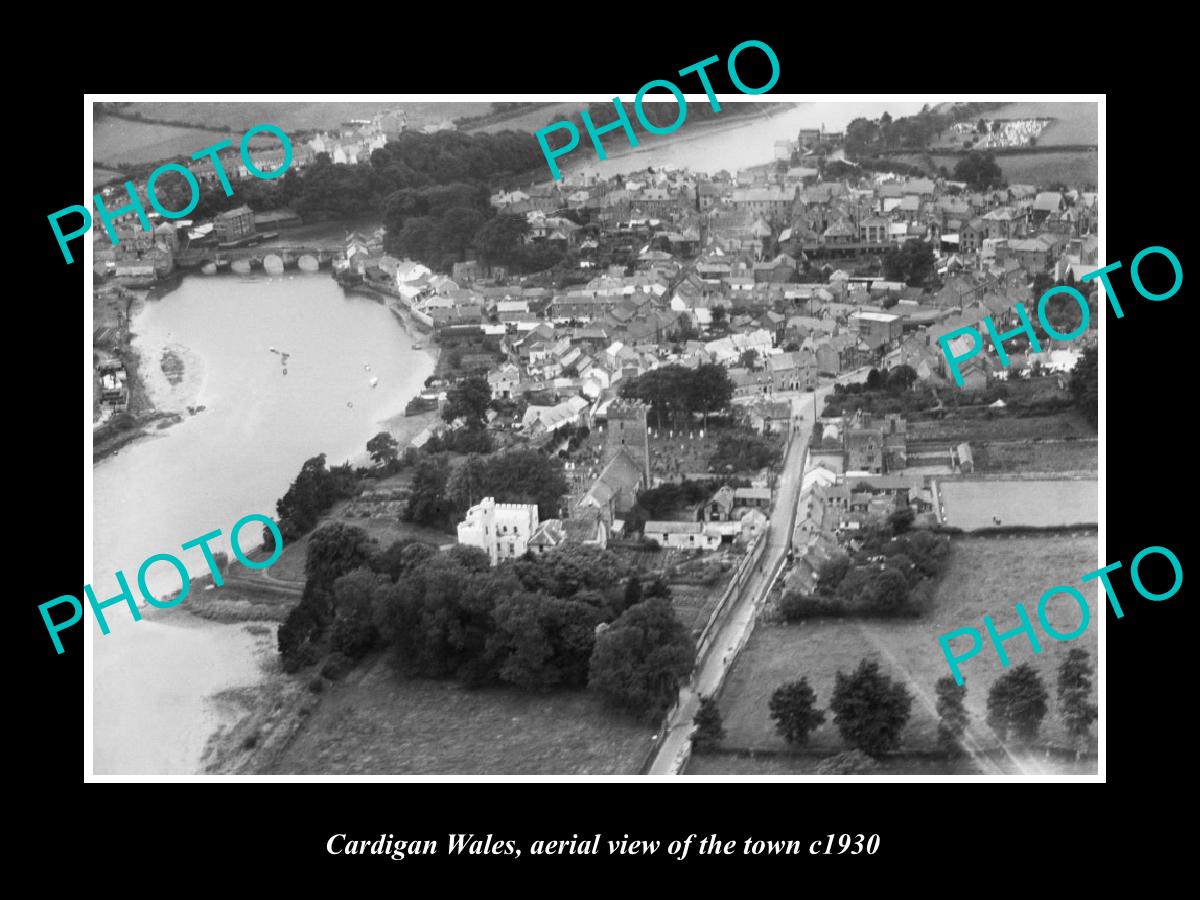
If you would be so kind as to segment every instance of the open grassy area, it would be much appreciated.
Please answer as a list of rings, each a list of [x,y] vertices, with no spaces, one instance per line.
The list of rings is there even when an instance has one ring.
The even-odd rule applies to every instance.
[[[95,188],[98,189],[111,183],[122,182],[125,178],[124,173],[116,170],[93,166],[93,183]]]
[[[994,527],[994,517],[999,517],[1003,526],[1020,526],[1043,527],[1098,523],[1098,486],[1095,480],[996,481],[978,480],[951,481],[946,479],[938,484],[946,525],[969,530]]]
[[[949,567],[938,586],[932,611],[915,620],[813,620],[793,625],[759,625],[732,668],[719,699],[728,747],[785,749],[769,716],[768,699],[779,684],[807,675],[822,708],[829,706],[837,670],[850,673],[864,657],[877,660],[888,675],[904,679],[915,699],[905,735],[906,748],[931,751],[936,745],[935,681],[950,672],[936,638],[946,632],[966,625],[982,629],[982,615],[991,615],[998,629],[1007,630],[1018,624],[1013,605],[1019,599],[1033,618],[1039,596],[1055,584],[1079,585],[1079,576],[1098,567],[1095,535],[1055,537],[1023,537],[955,538]],[[1013,639],[1006,644],[1011,666],[1027,661],[1040,672],[1053,699],[1056,668],[1070,648],[1080,647],[1096,654],[1097,636],[1095,590],[1084,590],[1092,604],[1093,621],[1082,637],[1066,643],[1050,641],[1038,630],[1043,652],[1034,655],[1026,638]],[[989,643],[978,656],[963,664],[972,731],[984,748],[998,744],[985,723],[987,690],[1003,669]],[[1068,598],[1051,603],[1047,616],[1057,631],[1070,632],[1078,623],[1078,611]],[[813,736],[813,751],[832,754],[844,748],[830,715]],[[1062,745],[1067,743],[1052,700],[1040,736]],[[772,772],[777,760],[737,760],[738,771]],[[714,757],[703,766],[727,766],[719,771],[735,771],[733,757]]]
[[[173,157],[192,154],[218,141],[230,137],[226,132],[147,123],[114,118],[105,118],[95,123],[93,133],[93,161],[97,166],[150,163]]]
[[[335,130],[350,120],[367,119],[385,110],[398,106],[405,109],[410,126],[418,127],[443,120],[482,114],[490,110],[490,102],[397,102],[380,101],[358,102],[291,102],[228,101],[224,102],[141,102],[129,104],[126,108],[150,119],[181,122],[218,129],[229,129],[240,133],[255,125],[266,122],[275,124],[289,133],[296,131]]]
[[[571,775],[636,774],[650,748],[655,728],[608,709],[596,694],[583,690],[539,694],[509,688],[469,691],[452,682],[401,678],[381,656],[343,682],[327,690],[316,709],[270,770],[268,774],[567,774]]]

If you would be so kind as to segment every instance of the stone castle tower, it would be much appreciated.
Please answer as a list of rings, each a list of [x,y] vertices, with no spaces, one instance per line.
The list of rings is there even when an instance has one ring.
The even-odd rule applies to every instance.
[[[647,417],[649,408],[647,404],[634,400],[614,400],[607,409],[607,424],[602,464],[606,465],[623,450],[642,468],[644,483],[647,487],[651,484],[649,458]]]

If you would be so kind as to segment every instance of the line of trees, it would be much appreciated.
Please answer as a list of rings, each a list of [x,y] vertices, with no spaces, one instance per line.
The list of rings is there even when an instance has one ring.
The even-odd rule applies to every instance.
[[[828,711],[818,707],[818,697],[805,677],[779,685],[769,699],[769,710],[777,731],[791,747],[807,746],[813,733],[826,721],[826,713],[833,713],[833,721],[846,745],[874,758],[899,749],[910,716],[913,698],[905,686],[881,673],[878,663],[864,659],[850,676],[838,670]],[[1049,694],[1038,672],[1026,663],[1001,674],[990,687],[987,700],[987,724],[1003,744],[1011,739],[1027,744],[1035,740],[1049,708]],[[1073,647],[1057,670],[1058,715],[1078,757],[1087,748],[1092,726],[1098,715],[1096,705],[1091,701],[1094,671],[1088,651]],[[965,706],[966,686],[945,675],[935,684],[938,748],[951,758],[965,755],[964,737],[970,718]],[[694,744],[701,752],[715,748],[725,735],[716,706],[706,710],[702,702]]]
[[[651,719],[661,715],[674,699],[694,660],[694,643],[671,609],[669,587],[657,580],[645,586],[617,554],[571,544],[539,557],[529,556],[492,568],[486,555],[476,548],[458,546],[443,554],[422,542],[398,541],[381,551],[360,528],[334,522],[321,528],[309,538],[304,596],[278,630],[278,647],[285,670],[293,672],[324,659],[323,672],[334,678],[373,651],[388,650],[400,670],[411,676],[457,679],[471,688],[504,683],[531,690],[592,687],[615,705]]]
[[[900,746],[902,733],[911,713],[912,697],[903,684],[881,673],[877,662],[863,659],[849,676],[838,669],[829,709],[843,741],[873,758],[895,750]],[[826,720],[826,711],[817,708],[817,698],[806,677],[778,686],[769,702],[771,716],[780,735],[792,746],[806,746],[812,734]]]

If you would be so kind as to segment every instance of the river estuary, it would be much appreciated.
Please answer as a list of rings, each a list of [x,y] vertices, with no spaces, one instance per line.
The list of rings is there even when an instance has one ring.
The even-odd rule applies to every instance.
[[[208,571],[198,549],[180,553],[180,544],[217,528],[224,534],[213,548],[220,551],[234,521],[250,512],[275,516],[275,504],[306,459],[324,451],[330,464],[365,461],[365,442],[419,390],[434,367],[431,354],[410,349],[414,338],[385,306],[368,298],[345,295],[327,273],[278,277],[190,276],[162,298],[146,301],[132,324],[150,395],[162,410],[202,406],[204,410],[94,466],[94,583],[100,600],[117,593],[114,571],[121,568],[132,582],[142,560],[157,552],[176,552],[196,575]],[[172,626],[169,613],[134,624],[122,607],[112,607],[109,635],[102,637],[94,624],[94,757],[96,774],[194,772],[214,718],[204,698],[219,690],[256,679],[254,638],[241,626],[188,621]],[[168,564],[150,569],[150,587],[160,593],[179,589],[178,577]],[[165,350],[183,363],[183,375],[172,384],[158,366]],[[254,547],[260,535],[252,528],[242,533]]]

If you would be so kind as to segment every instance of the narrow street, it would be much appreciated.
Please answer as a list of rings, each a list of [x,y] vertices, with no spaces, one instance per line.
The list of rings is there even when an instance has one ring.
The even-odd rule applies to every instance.
[[[801,491],[804,460],[813,425],[814,396],[818,415],[826,397],[832,390],[832,383],[820,387],[815,393],[795,392],[774,395],[777,399],[786,397],[792,400],[794,421],[798,428],[789,448],[777,486],[777,498],[767,533],[767,543],[757,568],[740,595],[725,613],[707,656],[700,662],[692,684],[681,689],[679,703],[667,726],[669,733],[661,745],[647,773],[651,775],[677,775],[678,763],[687,747],[701,696],[715,695],[741,647],[787,550]]]

